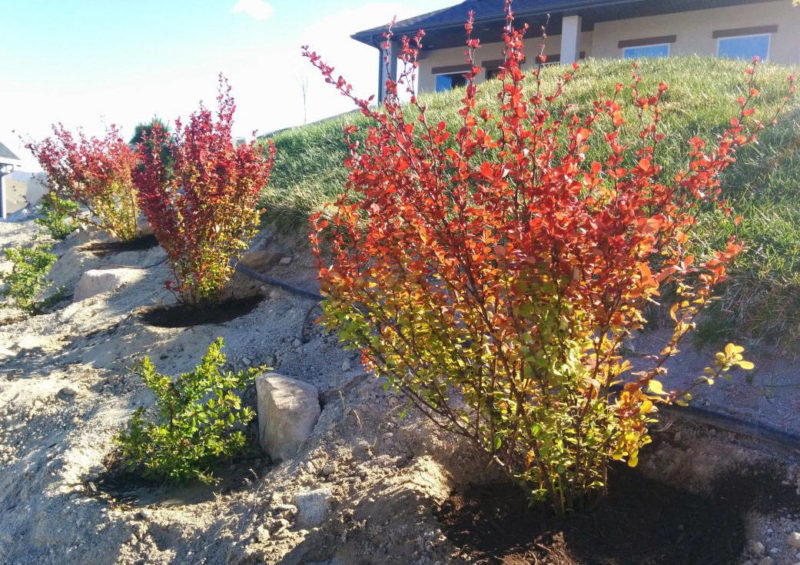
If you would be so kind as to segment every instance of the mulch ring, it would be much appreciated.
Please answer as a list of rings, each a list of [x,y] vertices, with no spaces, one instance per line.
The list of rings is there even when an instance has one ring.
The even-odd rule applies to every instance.
[[[645,477],[641,471],[624,467],[614,467],[609,482],[610,495],[592,510],[577,512],[565,519],[559,519],[544,505],[530,506],[519,488],[510,484],[476,486],[465,492],[456,492],[439,508],[439,518],[445,534],[458,549],[457,557],[476,563],[500,563],[505,565],[540,564],[572,565],[581,564],[623,565],[688,564],[728,564],[738,562],[745,548],[746,539],[744,517],[748,511],[800,511],[793,485],[783,485],[781,468],[777,464],[774,468],[744,469],[718,478],[711,487],[709,496],[700,496]]]
[[[252,311],[266,298],[262,295],[258,294],[241,298],[231,298],[212,307],[196,307],[180,303],[175,305],[151,307],[140,314],[140,319],[146,324],[157,327],[174,328],[188,327],[206,324],[218,324],[227,322],[248,314]]]
[[[119,241],[97,242],[85,245],[79,248],[80,251],[89,252],[98,257],[104,257],[119,253],[133,251],[144,251],[158,246],[158,242],[155,236],[151,234],[142,236],[126,241]]]
[[[222,462],[212,469],[214,475],[219,481],[215,484],[204,484],[198,481],[191,481],[185,484],[174,485],[145,478],[135,472],[128,470],[122,463],[118,450],[109,454],[104,462],[106,469],[100,476],[85,482],[84,486],[86,494],[115,506],[119,505],[127,507],[166,506],[173,506],[177,504],[195,504],[211,501],[220,494],[227,494],[251,488],[270,470],[270,459],[255,448],[250,450],[228,462]]]

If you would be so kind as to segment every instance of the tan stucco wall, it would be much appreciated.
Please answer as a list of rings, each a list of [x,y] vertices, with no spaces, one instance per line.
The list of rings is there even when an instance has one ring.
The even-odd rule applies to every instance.
[[[717,40],[712,37],[713,31],[776,24],[779,30],[772,34],[769,59],[774,62],[790,64],[800,63],[800,8],[792,7],[792,0],[780,0],[771,2],[688,12],[599,23],[595,25],[593,41],[593,56],[600,58],[616,58],[622,56],[622,50],[617,47],[620,40],[673,35],[677,36],[676,41],[671,44],[670,53],[675,56],[695,54],[717,55]]]
[[[676,41],[670,45],[671,55],[687,55],[692,54],[717,55],[717,40],[712,37],[713,31],[756,26],[778,25],[778,31],[772,35],[770,49],[770,61],[788,64],[800,64],[800,7],[792,7],[792,0],[780,0],[742,6],[700,10],[657,16],[626,19],[596,24],[593,32],[582,32],[580,50],[585,52],[587,57],[606,58],[620,58],[623,54],[617,45],[620,40],[676,35]],[[430,70],[435,67],[465,64],[464,47],[456,47],[429,52],[420,62],[419,87],[420,92],[435,91],[435,77]],[[477,62],[502,58],[503,43],[491,43],[482,46],[477,52]],[[552,55],[560,53],[561,35],[554,35],[547,38],[546,55]],[[533,60],[530,54],[537,53],[539,38],[526,39],[526,51],[529,61]]]

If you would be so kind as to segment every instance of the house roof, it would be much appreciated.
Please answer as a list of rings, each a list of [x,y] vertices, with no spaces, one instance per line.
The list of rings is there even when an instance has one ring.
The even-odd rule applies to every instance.
[[[583,18],[583,31],[593,30],[594,23],[598,22],[643,16],[769,1],[776,0],[513,0],[513,9],[517,25],[529,23],[534,33],[545,23],[547,15],[551,15],[550,28],[551,34],[560,29],[563,16],[580,14]],[[475,30],[473,34],[485,43],[499,41],[505,16],[504,11],[504,0],[466,0],[456,5],[396,22],[393,30],[396,37],[414,34],[421,28],[427,32],[422,48],[431,49],[462,45],[464,41],[464,23],[470,10],[475,12]],[[361,42],[376,47],[382,43],[385,26],[359,31],[351,37]]]
[[[0,141],[0,164],[17,165],[21,162],[18,156],[9,149]]]

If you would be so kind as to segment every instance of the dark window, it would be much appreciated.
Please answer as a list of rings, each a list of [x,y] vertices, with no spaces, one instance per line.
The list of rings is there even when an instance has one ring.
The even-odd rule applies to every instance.
[[[467,81],[466,77],[462,74],[441,74],[436,76],[436,91],[438,92],[450,90],[457,87],[461,87],[466,85]]]

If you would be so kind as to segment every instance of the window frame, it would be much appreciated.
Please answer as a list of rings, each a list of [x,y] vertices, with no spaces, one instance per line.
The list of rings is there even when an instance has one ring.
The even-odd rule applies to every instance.
[[[767,36],[767,53],[765,57],[760,57],[759,55],[761,61],[768,61],[770,57],[773,32],[763,32],[761,33],[753,33],[737,35],[726,35],[717,37],[716,57],[721,58],[732,59],[729,57],[724,57],[720,55],[721,42],[738,39]]]

